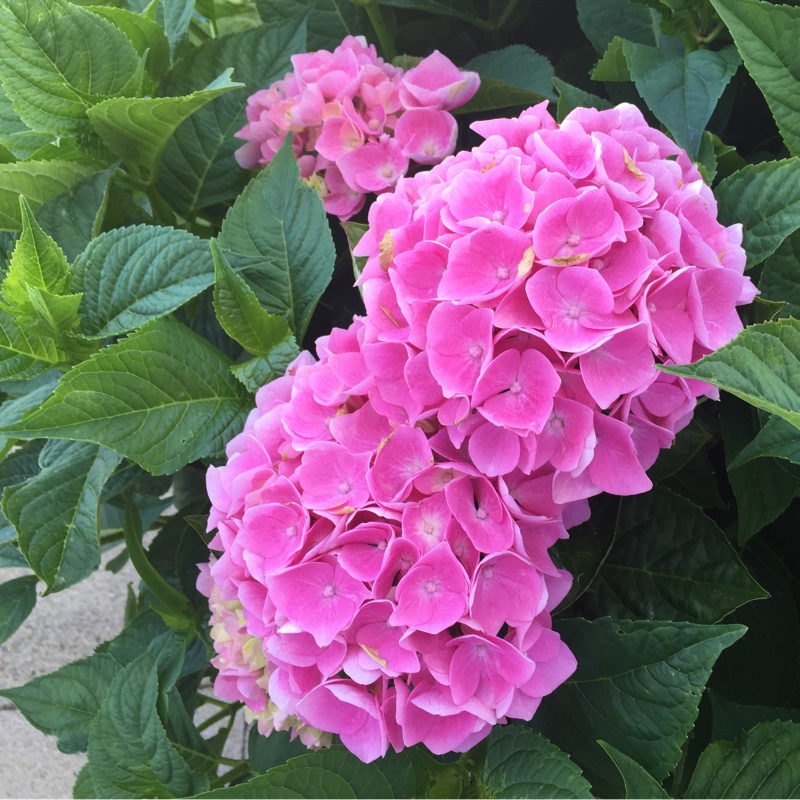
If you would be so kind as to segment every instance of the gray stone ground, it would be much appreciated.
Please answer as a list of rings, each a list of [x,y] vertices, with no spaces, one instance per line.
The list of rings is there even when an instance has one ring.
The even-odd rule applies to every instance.
[[[0,687],[18,686],[37,676],[50,672],[69,662],[91,655],[96,646],[118,634],[122,627],[127,584],[138,583],[135,572],[129,564],[116,576],[102,568],[87,580],[58,594],[38,598],[36,607],[21,628],[0,647]],[[56,748],[55,739],[34,729],[10,703],[0,697],[0,798],[69,798],[74,780],[85,761],[84,755],[65,755]],[[244,723],[239,719],[235,733],[229,739],[226,756],[242,758]],[[25,574],[24,570],[3,569],[0,577],[4,581]]]

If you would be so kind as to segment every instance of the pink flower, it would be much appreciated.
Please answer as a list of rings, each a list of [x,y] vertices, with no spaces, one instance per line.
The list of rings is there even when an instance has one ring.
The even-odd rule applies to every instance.
[[[401,100],[407,108],[425,108],[450,110],[466,103],[476,92],[481,82],[476,72],[463,72],[457,69],[451,61],[437,50],[414,67],[406,72],[402,79],[400,91]]]

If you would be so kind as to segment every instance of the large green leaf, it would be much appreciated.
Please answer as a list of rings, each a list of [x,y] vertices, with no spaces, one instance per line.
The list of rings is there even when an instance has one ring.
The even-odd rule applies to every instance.
[[[169,741],[156,709],[159,690],[167,691],[169,686],[159,686],[159,666],[181,652],[177,648],[182,642],[169,639],[162,643],[156,642],[136,659],[121,669],[113,679],[90,730],[88,747],[89,769],[96,796],[110,798],[177,797],[192,795],[208,788],[208,779],[193,772]]]
[[[680,757],[682,747],[696,719],[701,693],[719,653],[745,634],[745,627],[733,625],[698,625],[693,623],[650,621],[616,621],[604,618],[591,622],[580,619],[571,619],[558,623],[557,629],[576,657],[578,665],[576,673],[554,693],[545,699],[540,710],[549,726],[550,738],[578,763],[597,791],[602,788],[614,792],[620,789],[618,775],[596,740],[602,739],[638,763],[657,780],[663,779],[674,767]]]
[[[464,69],[476,71],[481,75],[480,89],[467,104],[456,109],[455,113],[470,113],[497,109],[518,105],[531,105],[546,99],[555,99],[553,87],[554,70],[548,59],[524,45],[512,45],[501,50],[491,51],[477,56],[468,62]]]
[[[760,281],[758,285],[762,298],[785,302],[785,307],[778,312],[778,317],[789,317],[800,318],[800,233],[796,230],[781,243],[770,257],[763,264]]]
[[[669,797],[660,784],[635,761],[600,739],[599,743],[614,763],[623,780],[625,788],[625,797],[629,799],[634,798],[665,798]]]
[[[723,739],[734,739],[759,723],[780,720],[786,720],[800,723],[800,710],[775,707],[770,707],[737,703],[731,701],[712,689],[708,689],[708,695],[711,702],[712,712],[712,741]]]
[[[31,384],[29,393],[4,401],[0,406],[0,426],[18,423],[24,414],[42,404],[53,391],[61,374],[56,369],[44,374],[36,381],[25,381],[26,384]],[[9,453],[0,464],[0,493],[5,486],[14,484],[3,482],[3,477],[6,473],[4,469],[13,455]],[[10,438],[0,434],[0,450],[5,448]],[[31,477],[38,472],[38,466],[32,471],[26,472],[19,482]],[[18,457],[19,450],[14,450],[14,457]],[[34,457],[33,462],[39,464]]]
[[[298,354],[298,348],[295,338],[290,333],[290,338],[284,339],[272,349],[268,358],[258,357],[234,365],[231,370],[234,375],[249,391],[253,393],[266,384],[285,374],[288,367]]]
[[[663,367],[664,371],[684,377],[697,378],[727,391],[757,407],[781,417],[800,429],[800,322],[792,318],[749,327],[740,333],[733,341],[711,354],[692,364]]]
[[[648,45],[657,45],[659,40],[659,14],[650,9],[631,4],[628,0],[577,0],[578,18],[581,28],[598,53],[604,53],[614,37],[618,36],[630,41]]]
[[[87,112],[93,127],[110,151],[121,158],[143,182],[150,184],[155,183],[162,154],[169,140],[180,124],[207,103],[222,94],[241,85],[230,81],[230,68],[203,89],[181,97],[112,98],[94,106]]]
[[[57,196],[47,201],[37,212],[36,217],[43,229],[57,242],[71,263],[87,247],[92,238],[98,234],[102,223],[108,200],[109,186],[115,168],[113,167],[80,180],[69,192]]]
[[[40,375],[66,359],[65,354],[49,336],[44,336],[35,331],[26,330],[12,313],[0,307],[0,379],[13,379],[18,380],[27,379]]]
[[[133,330],[150,320],[165,316],[212,284],[214,279],[214,266],[208,242],[181,230],[163,226],[137,225],[116,229],[102,234],[92,241],[75,262],[71,290],[83,293],[80,311],[84,336],[103,338]]]
[[[739,467],[755,459],[767,458],[781,458],[800,466],[800,430],[779,417],[770,416],[766,423],[751,441],[738,454],[729,469]]]
[[[5,0],[0,7],[0,62],[2,83],[20,118],[31,128],[56,133],[88,133],[91,129],[86,117],[87,109],[107,97],[130,93],[140,64],[140,59],[128,38],[110,22],[64,0]]]
[[[488,739],[488,748],[485,761],[477,777],[478,796],[500,798],[591,798],[590,784],[582,775],[580,768],[570,760],[569,756],[542,736],[522,726],[509,725],[495,728]]]
[[[82,179],[89,175],[93,170],[82,163],[60,160],[30,161],[5,164],[0,164],[0,230],[18,231],[21,227],[21,219],[19,201],[20,195],[24,196],[34,212],[48,200],[69,190]]]
[[[729,544],[722,530],[695,505],[661,486],[645,494],[623,499],[620,509],[615,542],[586,595],[586,600],[597,614],[632,619],[663,619],[703,623],[717,622],[740,605],[767,597],[766,593],[751,577]]]
[[[36,604],[36,576],[25,575],[0,584],[0,644],[6,641],[20,626],[30,614]]]
[[[786,238],[800,228],[800,159],[793,158],[780,161],[770,161],[749,165],[731,175],[720,183],[716,190],[720,221],[726,225],[742,223],[744,230],[743,246],[747,255],[748,268],[753,267],[772,255]]]
[[[800,32],[800,9],[782,5],[774,5],[763,0],[710,0],[731,34],[747,69],[764,95],[790,153],[800,153],[800,95],[797,90],[800,79],[800,54],[795,46]]]
[[[246,123],[245,108],[248,95],[273,83],[291,69],[290,55],[306,50],[306,29],[304,19],[294,19],[282,25],[264,26],[211,40],[193,50],[177,64],[167,79],[166,90],[169,94],[187,94],[207,84],[224,69],[233,67],[236,80],[242,82],[245,88],[231,91],[215,99],[181,123],[165,149],[157,185],[159,191],[178,213],[190,219],[196,210],[234,198],[244,186],[249,176],[236,162],[233,152],[244,143],[233,136]]]
[[[574,109],[580,107],[590,107],[600,109],[608,109],[613,106],[608,100],[573,86],[556,77],[553,80],[553,84],[558,94],[557,113],[560,121]]]
[[[375,34],[364,9],[350,0],[256,0],[256,5],[261,19],[270,26],[279,25],[291,19],[299,20],[306,19],[308,27],[308,50],[326,49],[331,51],[340,44],[346,35],[365,35],[371,40]]]
[[[735,48],[731,46],[719,51],[695,50],[685,54],[675,54],[660,48],[624,41],[623,49],[630,73],[638,91],[652,112],[672,133],[677,144],[685,149],[693,160],[697,160],[703,131],[711,116],[722,93],[741,62]]]
[[[110,448],[136,462],[153,474],[167,474],[198,458],[220,452],[226,443],[241,427],[250,404],[250,396],[230,373],[231,361],[206,341],[178,322],[166,319],[150,322],[132,335],[101,351],[66,374],[50,399],[19,424],[3,429],[22,438],[46,437],[95,442]]]
[[[271,313],[283,316],[289,324],[298,342],[302,342],[313,310],[331,278],[335,252],[324,209],[318,193],[300,180],[299,169],[292,151],[291,140],[287,139],[270,165],[253,179],[226,216],[218,242],[232,266],[248,280],[262,305]]]
[[[34,571],[47,585],[47,591],[60,591],[87,577],[100,565],[100,550],[98,536],[98,510],[100,493],[104,484],[119,462],[119,455],[97,445],[71,442],[50,444],[41,454],[42,472],[23,483],[7,488],[3,494],[3,513],[17,530],[20,548]]]
[[[708,746],[701,755],[686,792],[686,798],[800,798],[800,724],[786,721],[760,723],[734,741],[717,741]]]
[[[95,718],[111,682],[120,669],[120,664],[109,655],[97,654],[88,658],[70,663],[51,673],[37,677],[20,687],[0,690],[0,695],[13,702],[31,725],[43,732],[57,737],[59,749],[66,753],[76,753],[86,749],[90,725]]]

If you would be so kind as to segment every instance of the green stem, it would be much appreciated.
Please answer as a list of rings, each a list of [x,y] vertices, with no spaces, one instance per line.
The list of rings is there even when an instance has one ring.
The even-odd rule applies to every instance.
[[[225,719],[229,716],[234,716],[241,706],[241,703],[238,703],[221,710],[205,720],[197,726],[197,731],[202,731],[212,726],[221,720]]]
[[[143,582],[165,607],[181,616],[188,618],[192,617],[192,608],[190,602],[184,595],[169,584],[156,570],[149,561],[142,545],[142,537],[141,522],[130,499],[126,507],[123,529],[125,541],[130,559]]]
[[[706,46],[714,41],[725,29],[724,23],[721,20],[708,35],[701,37],[701,44]]]
[[[251,771],[248,761],[237,762],[237,764],[231,770],[215,779],[210,784],[211,789],[221,788],[230,782],[246,775]],[[224,763],[224,760],[220,760],[220,763]]]
[[[366,11],[379,42],[385,59],[391,61],[397,57],[397,53],[394,45],[393,40],[377,0],[364,4],[364,7]]]
[[[501,30],[508,22],[511,16],[514,12],[520,0],[509,0],[508,4],[499,19],[496,27]]]

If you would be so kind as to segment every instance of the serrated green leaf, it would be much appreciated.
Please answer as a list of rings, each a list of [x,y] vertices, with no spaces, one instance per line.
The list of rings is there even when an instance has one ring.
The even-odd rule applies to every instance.
[[[785,459],[800,466],[800,430],[779,417],[771,416],[752,441],[742,449],[727,468],[732,469],[739,467],[753,460],[768,457]]]
[[[208,788],[208,778],[192,772],[187,763],[170,744],[156,709],[159,688],[158,665],[169,654],[162,650],[155,653],[152,647],[121,669],[113,679],[90,731],[88,750],[91,779],[98,797],[116,798],[175,797],[191,795]]]
[[[100,564],[100,550],[98,536],[98,511],[100,491],[119,461],[119,456],[103,448],[83,443],[58,443],[57,453],[39,474],[18,485],[6,488],[3,494],[3,513],[18,532],[19,546],[33,570],[47,584],[47,592],[62,590],[89,576]]]
[[[113,98],[93,106],[87,113],[94,129],[111,152],[122,159],[132,169],[139,179],[148,184],[155,184],[161,158],[168,141],[182,122],[213,99],[242,85],[229,80],[232,70],[229,69],[203,89],[181,97]]]
[[[31,128],[59,134],[91,132],[86,116],[87,109],[105,98],[124,93],[137,72],[140,60],[128,38],[111,23],[86,10],[62,0],[6,0],[0,8],[0,64],[3,68],[2,83],[21,120]]]
[[[66,753],[76,753],[86,750],[90,725],[95,718],[111,682],[120,669],[120,664],[110,656],[98,654],[66,665],[51,673],[35,678],[22,686],[0,691],[0,695],[13,702],[31,725],[44,733],[57,736],[59,749]]]
[[[564,117],[576,108],[581,107],[587,107],[601,109],[607,109],[612,107],[611,103],[605,99],[571,85],[555,77],[552,82],[558,94],[557,113],[559,121],[563,121]]]
[[[457,115],[503,108],[518,105],[532,105],[546,99],[555,99],[553,87],[554,70],[548,59],[524,45],[512,45],[503,49],[484,53],[470,60],[463,68],[480,73],[481,81],[479,89],[468,103],[454,110]]]
[[[88,5],[87,10],[109,21],[127,36],[139,57],[146,57],[146,67],[149,73],[155,80],[159,80],[170,66],[170,43],[160,25],[148,17],[123,8],[99,5]]]
[[[656,462],[648,471],[648,475],[654,483],[667,479],[682,469],[712,438],[711,432],[695,418],[692,422],[678,433],[674,442],[670,448],[661,451]]]
[[[18,117],[11,101],[2,88],[2,84],[0,81],[0,144],[14,155],[16,159],[27,159],[40,147],[53,139],[53,134],[31,131]]]
[[[21,227],[19,200],[21,195],[26,198],[31,208],[35,211],[44,203],[54,197],[70,190],[74,185],[94,171],[85,165],[77,162],[51,160],[18,162],[11,164],[0,164],[0,230],[18,231]]]
[[[708,695],[711,703],[713,724],[711,737],[713,741],[721,739],[734,739],[759,723],[785,720],[800,723],[800,710],[756,705],[748,705],[732,702],[712,689],[708,689]]]
[[[797,38],[800,33],[800,9],[782,5],[776,5],[760,0],[711,0],[714,8],[730,32],[747,69],[765,97],[788,149],[793,153],[800,153],[800,95],[797,90],[800,79],[800,59],[796,47]]]
[[[112,167],[81,180],[69,192],[59,195],[44,203],[35,215],[41,226],[61,247],[70,263],[87,247],[92,238],[99,233],[108,200],[109,184],[116,167]]]
[[[101,234],[91,242],[74,264],[71,290],[83,294],[80,310],[83,335],[94,338],[102,338],[134,330],[148,321],[165,316],[211,285],[214,279],[214,266],[208,242],[184,231],[164,226],[136,225],[117,229]]]
[[[50,336],[43,336],[34,331],[26,331],[12,314],[0,307],[0,378],[21,380],[31,378],[42,374],[66,359],[66,355]]]
[[[331,51],[337,47],[347,35],[366,35],[370,40],[375,35],[364,9],[349,0],[255,0],[260,18],[269,25],[280,25],[291,19],[298,21],[306,19],[308,27],[308,50],[326,49]]]
[[[752,405],[779,416],[800,429],[800,322],[792,318],[749,327],[740,333],[733,341],[711,354],[692,364],[663,367],[664,371],[685,377],[698,378],[731,393]]]
[[[624,498],[620,507],[615,542],[584,599],[595,614],[634,619],[664,619],[702,623],[716,623],[739,606],[751,601],[765,598],[767,594],[751,577],[729,544],[722,530],[695,505],[662,487],[655,487],[650,493],[630,498]]]
[[[294,337],[290,334],[290,338],[285,339],[271,351],[269,358],[258,357],[235,365],[230,369],[232,373],[250,392],[255,393],[258,389],[277,378],[282,377],[291,363],[300,354]]]
[[[747,255],[747,269],[752,268],[772,255],[785,239],[800,228],[800,159],[793,158],[779,161],[770,161],[749,165],[731,175],[720,183],[715,190],[720,222],[725,225],[742,223],[744,229],[743,246]]]
[[[432,14],[457,18],[469,22],[474,22],[477,15],[473,0],[378,0],[379,4],[390,7],[416,9]]]
[[[97,796],[93,784],[88,764],[84,764],[76,778],[72,788],[72,796],[73,800],[92,800]]]
[[[741,62],[736,49],[731,46],[719,51],[705,49],[692,51],[686,54],[673,54],[663,49],[625,41],[623,48],[631,76],[640,94],[656,117],[669,129],[678,145],[684,148],[693,160],[697,159],[703,131],[720,97]]]
[[[522,726],[509,725],[495,728],[489,736],[486,759],[477,777],[479,796],[501,798],[592,798],[591,788],[578,766],[570,760],[569,756],[542,736]]]
[[[30,614],[36,604],[36,576],[26,575],[0,584],[0,644],[6,641],[20,626]],[[6,694],[0,691],[0,695]]]
[[[134,461],[152,474],[167,474],[194,460],[220,451],[228,440],[240,429],[250,405],[250,396],[230,373],[231,362],[213,346],[178,322],[165,319],[150,322],[138,331],[75,367],[63,377],[52,397],[19,424],[3,430],[20,438],[46,437],[94,442],[110,448]]]
[[[605,618],[590,622],[579,618],[560,621],[556,628],[577,659],[577,672],[542,702],[540,710],[549,725],[551,739],[574,758],[596,790],[619,796],[619,778],[597,740],[601,738],[637,762],[657,780],[663,779],[674,767],[697,715],[700,697],[713,665],[720,652],[745,634],[744,626],[652,621],[616,621]]]
[[[646,45],[657,45],[659,40],[659,31],[660,15],[653,10],[634,5],[627,0],[577,0],[578,20],[582,30],[592,44],[597,53],[604,53],[615,36]]]
[[[602,740],[598,742],[614,763],[622,777],[625,787],[625,797],[629,799],[634,798],[665,798],[669,797],[660,784],[643,768],[637,762]]]
[[[244,143],[233,135],[246,124],[245,105],[249,95],[283,77],[291,68],[290,56],[306,49],[305,20],[299,19],[280,25],[260,27],[211,40],[193,50],[177,64],[167,79],[166,91],[171,94],[187,94],[212,80],[222,69],[233,66],[235,79],[242,82],[245,88],[224,94],[193,114],[180,125],[165,149],[157,186],[159,191],[178,213],[190,219],[197,210],[236,197],[243,188],[250,175],[235,162],[234,151]]]
[[[791,798],[800,796],[800,724],[784,721],[760,723],[734,741],[721,741],[712,743],[702,753],[685,795],[689,798]]]
[[[331,278],[335,252],[324,208],[317,192],[300,180],[299,169],[292,151],[291,140],[287,139],[270,165],[253,179],[226,216],[218,242],[229,262],[249,283],[263,307],[272,314],[279,314],[287,320],[298,342],[302,342],[313,310]]]
[[[267,312],[260,304],[254,293],[245,280],[236,274],[222,254],[216,241],[212,241],[211,245],[215,268],[214,306],[217,317],[224,330],[253,355],[269,359],[273,349],[295,341],[284,318]]]
[[[606,50],[591,72],[591,78],[596,81],[613,82],[623,82],[632,80],[624,50],[625,41],[616,35]]]
[[[29,393],[17,398],[7,400],[0,405],[0,426],[18,423],[26,412],[41,405],[53,391],[57,383],[61,373],[54,371],[43,374],[43,382],[36,384]],[[0,464],[0,490],[7,484],[3,484],[4,467],[11,457],[10,453]],[[9,437],[0,435],[0,449],[4,449],[9,441]],[[29,474],[24,476],[19,482],[39,471],[35,470]]]
[[[178,47],[185,38],[191,21],[195,3],[194,0],[160,0],[156,9],[156,22],[164,29],[170,45],[170,52],[173,57]],[[144,4],[148,6],[148,0],[144,0]]]
[[[308,751],[298,737],[291,739],[289,731],[275,731],[268,737],[261,735],[256,725],[252,725],[248,735],[248,760],[256,772],[263,773],[276,766],[282,765],[290,758],[304,754]]]
[[[762,297],[785,302],[785,307],[778,312],[778,317],[800,317],[800,234],[796,231],[791,234],[781,243],[770,257],[764,262],[759,283],[759,289]]]

